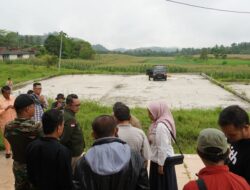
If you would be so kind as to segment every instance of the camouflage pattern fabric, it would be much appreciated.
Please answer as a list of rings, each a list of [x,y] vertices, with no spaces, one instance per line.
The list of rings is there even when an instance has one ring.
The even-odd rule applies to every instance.
[[[13,171],[15,179],[15,190],[31,190],[32,188],[32,186],[28,180],[27,175],[27,171],[26,164],[19,164],[19,163],[14,161],[13,164]]]
[[[41,136],[42,132],[42,128],[41,123],[35,123],[35,121],[30,119],[16,118],[16,119],[12,121],[5,126],[5,138],[12,135],[18,135],[20,132],[29,138],[38,137],[36,136]]]
[[[15,189],[18,190],[28,190],[33,189],[31,185],[28,180],[27,174],[26,161],[25,154],[28,143],[32,141],[38,137],[43,135],[41,123],[35,123],[35,121],[28,119],[21,118],[17,118],[13,121],[12,121],[5,126],[5,131],[4,135],[6,139],[10,142],[12,148],[14,161],[13,164],[13,171],[15,179]]]

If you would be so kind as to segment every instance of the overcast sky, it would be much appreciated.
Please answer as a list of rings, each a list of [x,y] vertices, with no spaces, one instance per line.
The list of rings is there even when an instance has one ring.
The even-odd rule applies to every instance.
[[[72,37],[78,37],[90,42],[92,44],[101,44],[110,49],[117,48],[132,48],[152,46],[171,47],[202,47],[213,46],[217,44],[229,45],[234,42],[250,41],[250,14],[239,14],[220,12],[189,7],[168,2],[164,0],[0,0],[0,29],[5,29],[18,32],[21,34],[43,34],[62,30]],[[250,0],[177,0],[187,3],[216,8],[243,11],[250,11]]]

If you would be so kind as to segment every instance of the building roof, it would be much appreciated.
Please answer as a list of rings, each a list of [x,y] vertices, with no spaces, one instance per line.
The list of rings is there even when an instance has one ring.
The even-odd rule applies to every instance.
[[[33,50],[29,50],[25,49],[27,50],[17,49],[13,49],[1,48],[0,46],[0,55],[28,55],[35,54],[35,51]]]

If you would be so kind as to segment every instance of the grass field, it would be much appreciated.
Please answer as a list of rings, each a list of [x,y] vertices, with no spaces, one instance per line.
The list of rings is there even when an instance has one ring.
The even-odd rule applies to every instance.
[[[198,73],[203,72],[218,80],[226,82],[236,81],[250,83],[250,60],[245,58],[243,59],[238,58],[218,59],[210,58],[206,61],[203,61],[195,57],[139,57],[124,55],[104,54],[102,55],[98,55],[92,60],[80,60],[76,59],[66,60],[62,60],[61,70],[60,74],[55,67],[47,68],[45,62],[41,59],[19,60],[8,62],[8,64],[4,64],[0,61],[0,66],[1,72],[0,81],[5,81],[8,76],[12,77],[15,83],[39,77],[61,74],[88,73],[95,73],[100,74],[104,73],[109,74],[141,74],[145,73],[146,69],[150,68],[154,65],[162,64],[167,65],[169,73]],[[3,71],[6,71],[3,75]]]
[[[175,119],[177,130],[177,139],[184,153],[195,153],[196,140],[200,130],[205,128],[212,127],[217,127],[217,118],[220,111],[219,109],[209,110],[199,110],[193,109],[195,110],[174,110],[173,113]],[[86,141],[87,149],[92,145],[93,140],[91,134],[92,130],[91,129],[91,124],[94,118],[102,114],[111,114],[112,112],[111,107],[103,106],[97,103],[93,102],[83,102],[80,111],[77,116],[80,123],[83,129],[85,141]],[[140,120],[143,127],[143,130],[147,133],[149,125],[150,125],[150,121],[147,114],[147,110],[142,108],[135,108],[131,110],[132,114],[136,116]],[[0,139],[0,148],[3,149],[2,139]]]
[[[54,67],[48,68],[44,66],[33,66],[25,64],[20,64],[16,63],[10,64],[6,64],[2,62],[0,62],[0,85],[3,86],[7,80],[8,77],[11,77],[14,83],[15,84],[26,81],[38,79],[39,78],[52,76],[66,74],[80,74],[85,72],[73,69],[66,69],[62,68],[60,73],[59,71],[58,73],[58,69]]]
[[[185,153],[195,153],[196,141],[199,133],[202,129],[210,127],[217,128],[217,119],[220,109],[208,110],[204,110],[195,109],[191,110],[173,110],[173,113],[176,124],[177,130],[177,139],[181,147]],[[97,103],[93,102],[84,102],[78,115],[78,118],[82,126],[83,126],[84,136],[87,143],[87,149],[92,145],[93,140],[91,136],[91,123],[96,116],[103,114],[112,114],[112,107],[103,106]],[[146,134],[150,125],[150,121],[148,117],[147,110],[143,108],[135,108],[131,109],[131,113],[139,119],[141,123]]]

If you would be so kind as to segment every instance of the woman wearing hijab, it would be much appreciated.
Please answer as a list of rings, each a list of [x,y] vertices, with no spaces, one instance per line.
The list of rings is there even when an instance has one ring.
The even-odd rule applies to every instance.
[[[151,119],[152,123],[149,130],[149,136],[148,136],[151,148],[152,156],[151,155],[150,174],[150,189],[157,190],[162,190],[160,189],[169,190],[178,190],[177,186],[176,175],[174,166],[164,165],[166,158],[174,155],[174,151],[172,146],[171,139],[172,139],[170,130],[175,137],[176,133],[175,123],[172,115],[166,103],[161,101],[157,102],[151,102],[148,106],[148,110],[149,118]]]

